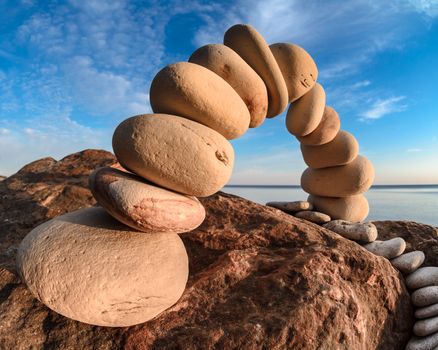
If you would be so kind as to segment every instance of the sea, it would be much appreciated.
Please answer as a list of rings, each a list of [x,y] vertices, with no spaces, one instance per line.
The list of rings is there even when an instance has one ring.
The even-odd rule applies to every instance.
[[[365,195],[370,203],[370,212],[367,220],[396,220],[413,221],[438,227],[438,185],[374,185]],[[265,204],[270,201],[287,201],[306,200],[308,195],[298,186],[228,185],[222,191],[243,197],[261,204]]]

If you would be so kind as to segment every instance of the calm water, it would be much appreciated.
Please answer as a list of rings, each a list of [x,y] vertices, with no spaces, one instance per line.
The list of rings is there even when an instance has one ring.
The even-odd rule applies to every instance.
[[[370,213],[367,220],[409,220],[432,225],[438,227],[438,185],[405,185],[401,186],[374,186],[365,194],[370,204]],[[264,204],[269,201],[286,201],[303,200],[307,199],[307,194],[298,186],[225,186],[224,192],[234,194],[262,204]]]

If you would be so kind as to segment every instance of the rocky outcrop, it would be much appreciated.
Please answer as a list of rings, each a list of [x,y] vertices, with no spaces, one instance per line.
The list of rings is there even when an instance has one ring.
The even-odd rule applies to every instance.
[[[111,165],[116,161],[109,152],[88,150],[67,157],[60,161],[48,158],[31,163],[0,184],[0,259],[0,349],[46,348],[69,349],[171,349],[182,348],[255,349],[259,348],[282,349],[402,349],[411,336],[413,314],[408,293],[401,276],[386,259],[372,255],[357,244],[323,228],[283,213],[279,210],[260,205],[235,196],[219,193],[201,200],[207,211],[205,222],[196,230],[181,235],[189,256],[190,274],[186,290],[178,303],[147,323],[128,328],[111,328],[92,326],[70,320],[51,311],[35,299],[13,270],[16,248],[20,241],[33,227],[55,216],[95,204],[86,184],[89,173],[97,167]],[[433,252],[438,250],[437,229],[416,223],[394,222],[376,222],[381,240],[399,236],[406,239],[408,250],[423,250],[426,255],[425,266],[437,265]]]

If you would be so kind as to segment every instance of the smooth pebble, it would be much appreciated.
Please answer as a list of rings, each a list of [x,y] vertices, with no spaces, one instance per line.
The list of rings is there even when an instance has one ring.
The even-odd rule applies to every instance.
[[[425,259],[425,254],[421,251],[413,251],[408,253],[403,254],[398,257],[391,260],[391,264],[400,271],[405,274],[414,272],[416,270],[421,266]]]
[[[363,247],[372,253],[376,255],[384,257],[388,259],[394,258],[402,254],[406,248],[406,244],[405,240],[399,237],[398,237],[384,241],[377,240],[371,243],[364,245]]]
[[[308,201],[312,203],[316,210],[328,214],[333,219],[339,219],[351,222],[359,222],[365,220],[369,212],[369,206],[367,198],[362,194],[344,197],[327,197],[312,195],[308,195]]]
[[[365,223],[354,223],[343,220],[334,220],[324,225],[324,227],[335,232],[348,239],[357,241],[366,242],[372,242],[376,240],[378,234],[377,229],[375,225],[369,222]]]
[[[94,171],[89,178],[89,185],[93,195],[100,205],[106,209],[108,213],[121,222],[137,230],[150,233],[180,233],[190,231],[201,225],[205,217],[205,209],[196,197],[183,195],[157,186],[135,175],[109,167],[103,167]]]
[[[428,286],[416,290],[412,293],[411,298],[413,305],[418,307],[422,307],[437,303],[438,301],[438,286]]]
[[[269,202],[265,204],[268,206],[273,207],[281,210],[287,212],[296,212],[306,210],[312,210],[314,206],[310,203],[306,201],[294,201],[292,202]]]
[[[99,207],[92,207],[69,213],[55,218],[33,229],[20,244],[17,255],[17,268],[22,278],[34,296],[47,306],[58,313],[75,320],[94,325],[116,327],[131,326],[148,321],[177,302],[184,290],[188,277],[188,257],[183,243],[177,234],[147,234],[135,231],[117,221]]]
[[[412,273],[406,277],[406,285],[411,289],[417,289],[422,287],[434,285],[438,285],[438,267],[432,266],[424,267],[420,268]]]
[[[318,224],[323,224],[328,222],[332,219],[328,215],[320,212],[312,211],[300,211],[295,213],[294,212],[294,216],[298,218],[304,219],[311,222]]]

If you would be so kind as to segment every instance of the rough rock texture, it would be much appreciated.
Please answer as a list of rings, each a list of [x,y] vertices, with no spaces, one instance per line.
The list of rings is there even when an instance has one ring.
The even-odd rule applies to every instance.
[[[201,200],[207,211],[207,220],[195,231],[182,235],[190,259],[190,275],[187,289],[177,304],[150,322],[130,328],[114,328],[94,327],[67,319],[51,311],[34,299],[12,269],[16,246],[31,228],[55,215],[94,204],[89,191],[85,188],[88,174],[96,167],[113,164],[114,159],[108,152],[86,151],[68,157],[61,162],[45,159],[34,163],[0,184],[0,239],[1,243],[0,288],[0,349],[258,349],[402,349],[412,334],[413,317],[408,294],[399,274],[386,259],[374,256],[357,245],[319,226],[296,219],[273,208],[265,207],[237,197],[220,193]],[[401,234],[410,248],[424,250],[428,259],[432,250],[438,250],[436,230],[428,231],[429,227],[412,223],[375,223],[381,227],[388,227],[392,235],[379,239],[386,239]],[[44,202],[50,193],[58,193],[48,202]],[[410,227],[417,237],[408,237]],[[414,246],[428,241],[427,247]]]

